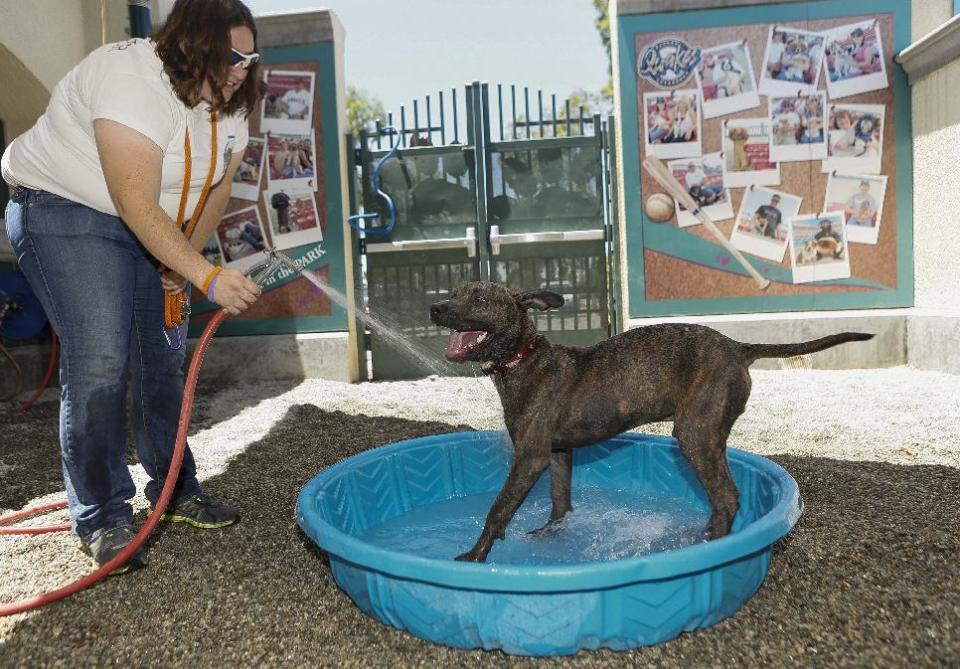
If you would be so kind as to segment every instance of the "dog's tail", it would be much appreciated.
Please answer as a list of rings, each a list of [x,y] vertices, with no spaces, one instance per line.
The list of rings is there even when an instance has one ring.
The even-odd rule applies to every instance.
[[[760,358],[785,358],[818,352],[844,343],[856,341],[864,341],[872,339],[874,335],[869,333],[845,332],[824,337],[806,342],[787,344],[741,344],[742,356],[745,362],[749,363]]]

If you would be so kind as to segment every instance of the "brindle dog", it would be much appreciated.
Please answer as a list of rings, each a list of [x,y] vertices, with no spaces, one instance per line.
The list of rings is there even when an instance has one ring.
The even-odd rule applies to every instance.
[[[873,334],[843,333],[797,344],[744,344],[731,339],[710,328],[692,324],[661,324],[633,329],[586,348],[552,345],[538,332],[526,311],[561,307],[564,297],[546,290],[520,293],[495,283],[475,282],[456,288],[450,299],[431,305],[431,321],[453,331],[445,354],[450,361],[477,362],[491,375],[502,402],[506,426],[514,447],[514,461],[505,483],[494,502],[477,543],[457,560],[484,562],[496,538],[502,539],[507,525],[542,472],[550,467],[552,509],[548,523],[536,533],[552,532],[570,509],[572,448],[594,444],[645,423],[673,419],[673,435],[707,493],[712,513],[706,530],[712,540],[728,534],[739,505],[739,493],[726,462],[726,440],[736,419],[743,413],[752,386],[748,366],[758,358],[779,358],[814,353],[846,342],[869,340]]]

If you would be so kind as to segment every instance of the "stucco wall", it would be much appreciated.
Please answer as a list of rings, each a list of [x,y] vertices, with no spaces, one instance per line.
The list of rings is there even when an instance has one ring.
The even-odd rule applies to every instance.
[[[912,108],[914,167],[914,225],[915,303],[917,307],[948,313],[960,313],[960,292],[957,287],[960,270],[960,237],[952,232],[960,208],[960,172],[957,168],[957,148],[960,144],[960,112],[954,91],[960,90],[960,59],[954,61],[915,82],[912,87]],[[953,16],[953,0],[913,0],[912,39],[916,41],[942,25]]]
[[[911,0],[911,40],[915,41],[937,28],[949,19],[953,14],[953,0]]]
[[[50,93],[41,81],[34,76],[22,61],[0,42],[0,91],[10,91],[14,93],[0,95],[0,117],[3,121],[5,138],[7,143],[30,128],[46,107]]]
[[[960,90],[960,60],[955,60],[920,80],[913,87],[912,96],[914,166],[915,290],[916,306],[960,313],[960,293],[957,289],[960,278],[960,235],[956,235],[956,224],[960,209],[960,171],[958,167],[958,147],[960,143],[960,108],[957,104],[956,91]]]
[[[0,2],[0,42],[30,70],[49,92],[62,77],[91,50],[101,44],[100,0],[32,0],[28,2],[14,1]],[[108,39],[122,39],[127,23],[127,0],[108,0],[106,4]]]

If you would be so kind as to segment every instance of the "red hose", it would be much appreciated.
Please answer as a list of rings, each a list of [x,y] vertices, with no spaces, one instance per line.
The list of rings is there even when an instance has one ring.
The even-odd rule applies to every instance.
[[[205,350],[215,331],[226,317],[226,312],[219,309],[204,329],[193,355],[186,379],[173,457],[160,497],[153,512],[128,546],[108,562],[86,576],[60,589],[41,595],[6,604],[0,606],[0,617],[21,613],[67,597],[96,583],[127,561],[139,548],[149,536],[167,507],[175,487],[185,450],[187,433],[192,409],[197,379]],[[21,518],[35,510],[17,512]]]
[[[0,526],[7,525],[27,517],[67,507],[67,501],[58,501],[34,507],[5,515],[0,517]],[[70,523],[56,525],[29,527],[18,527],[12,528],[0,527],[0,535],[35,534],[69,530],[72,527]]]
[[[22,405],[8,414],[12,416],[26,412],[39,398],[47,387],[52,376],[57,358],[58,343],[58,339],[55,331],[51,327],[51,342],[50,355],[47,370],[43,379],[40,385],[32,397]],[[3,524],[3,518],[0,518],[0,524]]]
[[[0,351],[8,360],[13,367],[17,378],[16,385],[13,391],[8,395],[0,397],[0,402],[10,400],[15,398],[20,394],[23,384],[23,374],[21,369],[16,360],[8,350],[0,342]]]

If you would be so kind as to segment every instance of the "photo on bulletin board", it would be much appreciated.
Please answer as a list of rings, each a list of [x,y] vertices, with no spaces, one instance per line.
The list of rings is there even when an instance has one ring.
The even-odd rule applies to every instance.
[[[261,169],[264,156],[265,142],[263,138],[257,137],[250,137],[246,148],[231,185],[231,197],[254,201],[259,201],[259,186],[261,178]]]
[[[699,93],[695,90],[677,90],[675,91],[658,91],[644,94],[644,134],[647,152],[663,159],[694,157],[702,155],[701,131],[701,121],[698,101]]]
[[[794,284],[850,278],[850,263],[845,230],[844,217],[842,212],[825,212],[818,215],[795,216],[791,219],[789,225],[790,251]]]
[[[885,105],[870,105],[831,103],[828,116],[828,159],[822,162],[822,173],[834,172],[880,174],[881,170],[883,145],[883,129],[885,110]]]
[[[887,177],[882,175],[855,175],[834,173],[829,176],[824,201],[824,211],[843,211],[846,223],[847,240],[852,243],[877,244],[880,228],[887,181]]]
[[[779,185],[780,180],[779,164],[770,161],[771,123],[769,119],[764,117],[727,119],[723,121],[722,132],[723,183],[725,187],[732,188],[756,185]]]
[[[788,241],[788,220],[798,214],[802,201],[800,196],[761,187],[753,187],[745,190],[730,240],[734,247],[742,251],[776,262],[782,262]]]
[[[708,119],[758,107],[760,103],[758,91],[751,63],[749,48],[746,40],[703,49],[700,63],[694,72],[702,100],[703,118]]]
[[[732,218],[733,212],[730,192],[724,187],[722,160],[717,152],[697,158],[680,159],[667,162],[668,168],[679,183],[683,185],[700,208],[714,222]],[[674,204],[679,227],[687,227],[700,224],[700,220],[691,212],[686,209],[675,199]]]
[[[291,190],[317,190],[316,167],[316,152],[313,132],[303,135],[289,135],[274,133],[268,134],[267,151],[267,181],[269,187],[283,185]]]
[[[271,186],[263,192],[264,203],[268,214],[270,237],[275,248],[282,250],[323,240],[314,192],[308,189],[292,189],[282,184]]]
[[[828,152],[826,137],[827,118],[826,113],[826,94],[821,90],[809,94],[784,97],[770,97],[769,102],[769,120],[772,125],[770,148],[770,159],[775,162],[822,160],[827,158]]]
[[[264,248],[264,234],[258,208],[254,206],[226,214],[218,225],[216,231],[216,237],[220,247],[224,267],[243,270],[251,266],[261,259]]]
[[[207,261],[216,266],[223,266],[224,262],[222,252],[217,237],[216,230],[209,238],[201,250],[201,253]]]
[[[817,90],[821,65],[824,55],[824,36],[820,33],[780,26],[770,26],[768,35],[759,88],[761,95],[786,97],[812,93]]]
[[[290,71],[268,70],[265,75],[266,91],[261,108],[260,133],[306,134],[311,132],[313,113],[314,87],[315,73],[310,71]]]
[[[887,88],[888,80],[882,46],[882,41],[878,28],[878,22],[874,19],[868,21],[851,24],[823,32],[826,42],[824,64],[827,88],[831,100]]]

